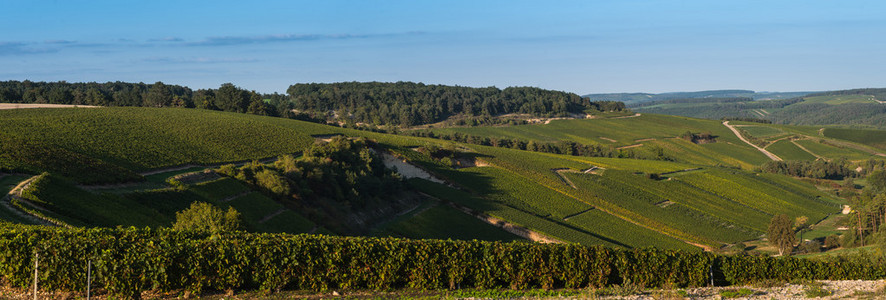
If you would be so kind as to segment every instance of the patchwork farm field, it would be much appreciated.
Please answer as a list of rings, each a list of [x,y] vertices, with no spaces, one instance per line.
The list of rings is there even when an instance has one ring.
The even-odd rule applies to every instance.
[[[627,147],[636,152],[647,153],[654,150],[651,145],[666,149],[666,155],[679,162],[698,164],[716,164],[717,162],[749,169],[766,161],[767,157],[739,140],[732,132],[718,121],[687,118],[683,117],[651,114],[644,114],[638,117],[599,119],[554,120],[547,124],[539,124],[497,127],[444,128],[432,130],[437,134],[452,134],[457,133],[489,137],[507,138],[547,142],[572,141],[584,144],[608,145],[614,147]],[[686,132],[699,133],[710,133],[716,137],[717,143],[694,144],[677,138]]]
[[[788,133],[776,127],[768,126],[753,126],[745,125],[740,127],[753,136],[758,137],[766,138],[782,136],[788,134]]]
[[[886,150],[886,131],[880,130],[851,129],[831,128],[825,128],[822,133],[827,137],[840,139],[858,143],[874,147],[882,150]]]
[[[0,110],[0,127],[5,129],[0,139],[4,152],[0,156],[0,168],[19,169],[32,172],[36,169],[50,169],[70,175],[83,172],[99,174],[75,174],[86,181],[101,181],[103,172],[119,173],[134,176],[124,170],[139,171],[186,164],[208,164],[266,158],[288,153],[299,152],[314,142],[309,133],[273,123],[277,120],[241,114],[183,109],[165,109],[160,113],[148,108],[92,108],[88,109],[34,109]],[[52,149],[50,155],[61,161],[42,166],[24,150],[14,149]],[[96,168],[85,170],[79,169],[78,164],[94,164]]]
[[[789,139],[783,139],[778,141],[767,146],[765,149],[785,160],[815,160],[816,156],[813,155],[797,146],[797,145]]]
[[[804,103],[822,103],[826,104],[835,105],[851,103],[877,103],[877,99],[873,96],[867,95],[830,95],[826,96],[820,96],[804,97]]]
[[[0,154],[0,167],[36,173],[46,171],[63,184],[49,184],[36,195],[50,206],[55,217],[79,226],[169,226],[176,213],[195,201],[206,201],[222,208],[233,207],[240,211],[249,230],[264,232],[333,232],[311,220],[309,211],[292,211],[288,206],[228,177],[174,188],[163,182],[170,176],[202,169],[197,164],[209,165],[271,157],[303,151],[320,135],[339,134],[354,137],[365,137],[443,180],[446,185],[411,179],[410,186],[442,202],[403,216],[386,228],[395,235],[423,238],[442,238],[448,231],[433,224],[438,220],[451,218],[463,224],[451,231],[451,238],[513,239],[512,235],[446,205],[452,203],[557,241],[628,248],[655,247],[696,251],[761,237],[773,214],[786,212],[790,217],[807,216],[812,222],[840,209],[829,196],[802,182],[787,184],[769,175],[718,167],[722,165],[752,169],[768,158],[742,142],[718,121],[654,115],[614,119],[559,120],[543,125],[435,129],[443,131],[556,141],[562,139],[622,146],[659,147],[676,159],[671,161],[572,156],[457,143],[443,140],[368,132],[285,119],[200,110],[133,108],[103,108],[99,109],[43,109],[2,111],[1,123],[11,129],[0,134],[0,139],[53,153],[66,153],[75,158],[59,164],[44,156],[28,156],[20,152]],[[412,149],[428,145],[449,146],[486,162],[482,167],[454,168]],[[687,131],[696,133],[709,132],[718,137],[715,143],[697,144],[675,137]],[[89,184],[108,182],[106,174],[128,174],[124,185],[104,187]],[[85,157],[92,167],[83,169],[72,162]],[[159,169],[143,177],[138,172]],[[649,174],[659,174],[660,179],[650,179]]]

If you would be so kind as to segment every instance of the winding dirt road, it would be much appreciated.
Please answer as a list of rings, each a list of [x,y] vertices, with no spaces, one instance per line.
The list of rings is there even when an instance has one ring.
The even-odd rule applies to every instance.
[[[723,121],[723,125],[730,129],[739,139],[758,150],[765,155],[774,161],[782,161],[782,159],[774,154],[752,143],[743,137],[737,129],[733,125],[729,125],[729,121]]]

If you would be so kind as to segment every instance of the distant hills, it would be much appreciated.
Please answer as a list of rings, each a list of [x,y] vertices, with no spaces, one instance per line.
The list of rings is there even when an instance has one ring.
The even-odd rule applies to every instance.
[[[665,100],[691,98],[750,98],[754,100],[762,100],[785,99],[805,96],[817,92],[758,92],[750,90],[709,90],[707,91],[681,92],[657,93],[659,94],[649,93],[609,93],[589,94],[582,96],[590,98],[593,101],[621,101],[628,105],[647,102]]]
[[[586,95],[593,100],[620,99],[625,102],[627,107],[636,112],[662,114],[711,119],[731,118],[758,119],[778,124],[803,125],[839,125],[863,128],[886,128],[886,88],[857,89],[821,92],[757,92],[746,90],[725,90],[655,94],[635,93],[607,94],[596,94]]]

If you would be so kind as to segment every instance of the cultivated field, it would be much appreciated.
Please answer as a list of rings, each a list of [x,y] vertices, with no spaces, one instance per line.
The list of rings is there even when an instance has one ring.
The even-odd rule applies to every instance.
[[[553,140],[572,137],[585,142],[625,145],[640,143],[660,146],[677,158],[677,162],[666,161],[570,156],[456,143],[457,148],[482,158],[488,166],[455,169],[416,151],[412,147],[431,145],[446,146],[453,142],[352,130],[292,120],[199,110],[134,108],[105,108],[93,110],[64,110],[56,109],[10,110],[0,112],[4,144],[23,145],[49,153],[62,153],[74,157],[60,164],[51,156],[30,156],[22,152],[0,155],[6,169],[56,173],[47,188],[35,191],[37,198],[45,199],[55,217],[74,224],[95,226],[171,224],[174,214],[196,199],[239,209],[252,230],[271,232],[309,232],[320,229],[302,214],[228,179],[191,184],[182,189],[168,189],[164,179],[189,170],[188,164],[214,164],[269,157],[302,151],[319,135],[338,134],[366,137],[444,180],[446,184],[413,184],[417,189],[442,201],[426,209],[415,209],[383,232],[414,237],[440,237],[427,220],[453,214],[452,210],[440,208],[450,202],[557,241],[633,248],[651,246],[673,249],[699,250],[756,238],[762,234],[771,215],[785,212],[792,217],[807,216],[813,222],[840,208],[809,184],[783,185],[767,176],[713,166],[717,164],[755,166],[767,158],[739,140],[718,122],[667,116],[645,116],[617,119],[559,120],[546,125],[444,129],[474,133],[499,134]],[[478,237],[501,237],[498,230],[474,215],[463,222]],[[86,186],[90,191],[78,191],[77,183],[103,183],[103,174],[131,174],[123,185]],[[684,132],[711,132],[718,137],[716,143],[696,144],[674,137]],[[85,172],[76,163],[82,158],[92,162]],[[160,169],[144,180],[138,173]],[[649,173],[663,174],[660,180],[646,178]],[[466,238],[470,236],[453,231],[452,237]],[[593,174],[581,172],[595,167]]]

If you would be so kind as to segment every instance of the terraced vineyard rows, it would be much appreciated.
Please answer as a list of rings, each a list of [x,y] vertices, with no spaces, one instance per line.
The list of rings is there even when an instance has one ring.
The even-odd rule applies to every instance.
[[[456,179],[456,181],[491,200],[525,211],[532,211],[539,215],[546,216],[557,219],[562,219],[570,215],[593,208],[587,204],[534,184],[528,179],[501,169],[493,167],[484,167],[480,168],[467,168],[459,171],[461,177]]]
[[[612,199],[613,204],[630,211],[661,222],[666,225],[691,235],[713,241],[732,242],[754,238],[758,234],[751,234],[730,228],[729,224],[713,216],[697,211],[687,209],[678,203],[667,203],[668,199],[636,189],[631,185],[609,179],[614,172],[607,172],[606,176],[601,176],[581,174],[567,174],[580,189],[593,196],[603,199]]]
[[[458,239],[467,240],[476,239],[494,241],[505,241],[520,240],[517,236],[492,226],[447,205],[436,205],[410,218],[389,226],[389,230],[398,236],[419,239]]]
[[[825,128],[822,132],[824,136],[828,137],[841,139],[875,147],[879,149],[886,149],[886,131],[878,130],[847,129],[833,128]]]
[[[785,160],[814,160],[817,158],[815,156],[809,153],[798,147],[788,139],[782,139],[766,147],[767,150],[773,153],[781,158]]]
[[[75,167],[82,161],[96,166],[97,172],[117,166],[132,170],[143,170],[192,163],[204,164],[265,158],[300,151],[312,143],[314,139],[304,132],[266,122],[265,117],[209,111],[198,111],[183,109],[164,109],[161,114],[147,108],[103,108],[99,109],[37,109],[0,111],[0,127],[4,128],[4,134],[0,136],[4,145],[17,144],[40,143],[27,148],[44,148],[48,151],[69,152],[56,154],[73,159],[48,165],[36,164],[30,168],[65,171],[57,168]],[[12,152],[13,157],[0,157],[0,167],[22,159],[25,154]],[[105,167],[100,163],[89,163],[95,159],[110,165]],[[27,163],[35,159],[23,159]],[[11,165],[18,168],[29,167]]]
[[[687,174],[678,178],[678,179],[694,186],[708,191],[722,197],[734,200],[744,205],[773,214],[786,214],[793,217],[806,216],[813,222],[820,220],[829,212],[836,211],[836,207],[830,205],[810,194],[799,194],[795,191],[787,190],[778,186],[767,184],[749,176],[755,176],[737,172],[731,173],[725,173],[730,171],[713,170],[709,172]],[[752,184],[756,188],[746,188]]]
[[[647,116],[625,119],[563,120],[546,125],[450,129],[446,130],[486,130],[488,134],[503,133],[556,140],[563,138],[619,146],[639,143],[659,147],[684,162],[571,156],[454,143],[447,141],[367,132],[291,120],[196,110],[104,108],[89,110],[27,112],[15,118],[22,123],[0,137],[27,146],[22,130],[34,130],[43,140],[31,143],[38,149],[74,152],[92,162],[92,169],[74,165],[72,160],[62,170],[49,170],[79,181],[103,181],[99,174],[125,173],[197,162],[203,163],[258,158],[300,151],[315,139],[311,135],[338,134],[369,137],[380,145],[469,192],[437,184],[413,184],[423,192],[562,241],[625,247],[659,246],[664,248],[700,250],[686,242],[713,246],[758,237],[773,213],[787,212],[792,216],[803,214],[815,221],[836,208],[821,193],[792,179],[766,174],[760,175],[689,163],[720,164],[748,167],[766,160],[765,156],[740,142],[717,122],[665,116]],[[227,177],[178,189],[138,190],[150,185],[139,186],[116,195],[100,194],[103,190],[72,192],[69,206],[62,197],[54,208],[82,226],[90,222],[146,225],[142,218],[110,213],[135,208],[134,214],[156,215],[151,226],[171,224],[175,214],[197,199],[239,209],[250,227],[260,231],[328,232],[295,212]],[[452,144],[466,155],[475,156],[489,163],[490,167],[453,168],[411,149],[432,144],[442,147]],[[109,132],[137,141],[95,142],[73,147],[79,137],[91,133],[70,124],[81,121],[91,125],[113,127]],[[710,130],[719,137],[715,143],[697,144],[673,137],[688,131],[701,132]],[[143,143],[154,143],[168,137],[171,141],[161,153],[168,157],[158,161],[156,153],[142,154],[136,149]],[[206,123],[189,131],[165,127],[135,128],[132,124],[166,119],[173,121],[169,126],[188,127],[190,123]],[[150,177],[151,184],[164,186],[163,179],[178,171]],[[429,219],[447,215],[453,212],[443,208],[430,210]],[[24,163],[36,170],[44,168],[36,155]],[[240,140],[228,140],[228,145],[217,144],[229,134],[251,136]],[[112,200],[124,204],[104,211],[98,205]],[[667,173],[666,180],[648,180],[644,174]],[[421,218],[401,223],[427,228]],[[596,175],[579,173],[594,166]],[[11,159],[0,154],[0,166]],[[575,183],[577,188],[570,187],[561,175]],[[153,146],[143,148],[154,152],[162,150]],[[236,124],[237,130],[218,122]],[[197,159],[184,159],[198,152]],[[205,143],[209,148],[189,145]],[[552,170],[567,169],[559,175]],[[74,214],[79,207],[85,211]]]
[[[461,133],[480,136],[509,138],[547,142],[566,141],[573,141],[584,144],[594,144],[611,145],[615,147],[634,145],[641,141],[644,146],[631,149],[635,151],[644,152],[652,151],[650,146],[655,145],[668,149],[667,155],[681,162],[697,164],[724,163],[731,165],[751,168],[766,161],[766,157],[740,141],[728,130],[715,121],[660,115],[644,115],[639,117],[623,119],[557,120],[547,124],[525,125],[501,127],[480,127],[435,129],[434,132],[441,134]],[[696,133],[711,132],[719,142],[697,145],[672,139],[687,131]]]
[[[809,139],[805,140],[799,140],[795,142],[812,152],[820,156],[831,158],[844,157],[851,160],[859,160],[872,158],[876,158],[876,155],[856,149],[845,147],[839,147],[833,144],[823,143],[820,141]]]

